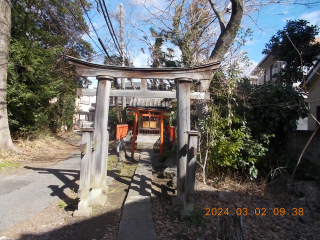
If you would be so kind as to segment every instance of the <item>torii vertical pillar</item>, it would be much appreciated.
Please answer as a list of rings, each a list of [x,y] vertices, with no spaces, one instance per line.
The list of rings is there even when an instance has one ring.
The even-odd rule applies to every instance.
[[[190,129],[190,84],[193,79],[187,78],[179,78],[175,79],[177,87],[176,95],[177,97],[177,118],[178,122],[177,131],[177,200],[183,202],[184,200],[184,188],[186,175],[187,155],[187,148],[188,138],[187,133]]]
[[[184,207],[182,211],[181,212],[181,216],[184,217],[189,217],[194,209],[194,196],[195,182],[196,164],[196,160],[198,144],[198,139],[200,135],[200,132],[196,131],[187,131],[188,137],[187,161],[186,176],[185,182],[184,203]]]
[[[164,132],[163,134],[164,129],[164,125],[163,120],[164,122],[163,112],[161,112],[160,123],[160,154],[162,157],[163,153],[163,142],[164,142],[163,138]]]
[[[80,200],[78,204],[78,209],[74,211],[73,217],[74,216],[90,216],[92,209],[89,205],[90,180],[91,163],[92,143],[92,132],[95,130],[92,128],[82,128],[81,130],[82,134],[82,138],[80,146],[81,155],[80,170],[80,181],[78,193],[78,196]]]
[[[134,158],[134,154],[136,141],[137,132],[138,122],[138,110],[135,110],[135,119],[133,133],[132,144],[131,157]]]
[[[104,76],[100,75],[96,77],[98,81],[97,94],[94,125],[95,129],[94,132],[93,139],[96,143],[96,150],[93,155],[93,168],[94,176],[92,185],[92,189],[90,193],[91,204],[97,204],[104,205],[106,198],[102,196],[102,191],[105,186],[104,182],[106,178],[108,158],[109,133],[108,132],[108,124],[109,102],[111,85],[111,81],[114,81],[114,78],[110,76]]]
[[[122,97],[122,122],[120,123],[124,123],[122,124],[126,123],[126,97]],[[124,90],[125,90],[126,86],[125,88],[125,78],[121,78],[121,89]]]

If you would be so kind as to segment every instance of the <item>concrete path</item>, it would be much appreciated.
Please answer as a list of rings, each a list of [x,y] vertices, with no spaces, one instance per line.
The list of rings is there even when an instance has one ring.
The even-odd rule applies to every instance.
[[[30,168],[27,174],[19,175],[11,175],[0,177],[0,233],[14,225],[29,219],[35,216],[42,210],[49,206],[52,202],[60,198],[66,184],[74,182],[78,179],[80,167],[80,154],[75,153],[65,161],[62,161],[55,165],[42,168]]]
[[[153,149],[145,149],[140,153],[141,157],[133,178],[131,182],[130,188],[125,202],[118,236],[118,240],[155,240],[156,238],[155,226],[152,219],[151,204],[151,189],[152,171],[151,158],[153,155]]]

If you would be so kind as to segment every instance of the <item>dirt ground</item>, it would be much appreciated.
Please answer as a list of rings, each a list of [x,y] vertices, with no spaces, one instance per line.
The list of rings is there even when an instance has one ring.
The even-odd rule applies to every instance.
[[[117,159],[114,149],[114,142],[110,143],[110,152],[108,164],[108,171],[114,178],[106,194],[108,196],[106,205],[102,207],[100,206],[93,206],[93,212],[89,218],[85,217],[73,217],[72,215],[78,204],[77,193],[79,182],[78,178],[73,185],[68,185],[64,190],[64,198],[54,202],[48,207],[34,217],[0,233],[0,239],[19,239],[23,240],[46,239],[83,239],[87,240],[92,239],[108,239],[112,240],[117,238],[118,231],[122,208],[123,203],[127,193],[131,178],[133,176],[137,163],[136,161],[132,159],[121,164],[121,168],[117,164]],[[24,167],[44,167],[52,165],[67,158],[78,149],[80,141],[80,136],[73,134],[62,134],[57,137],[62,141],[59,141],[59,151],[50,150],[55,153],[51,155],[44,151],[43,157],[39,154],[37,158],[33,158],[24,150],[24,160],[19,161],[19,167],[10,167],[0,172],[0,174],[22,174],[28,170]]]
[[[180,219],[179,215],[181,207],[172,207],[171,198],[174,194],[173,188],[168,186],[169,179],[163,177],[161,163],[156,162],[154,166],[152,184],[152,211],[157,233],[157,239],[201,239],[216,239],[218,227],[218,213],[226,214],[226,209],[229,214],[237,215],[241,211],[246,239],[319,239],[320,233],[320,206],[311,202],[299,203],[299,197],[288,195],[281,186],[285,183],[277,183],[269,185],[262,183],[249,181],[240,183],[232,179],[227,179],[214,187],[210,179],[206,185],[201,183],[201,177],[197,176],[198,180],[196,185],[195,204],[195,210],[190,219]],[[109,174],[113,175],[115,179],[110,186],[107,194],[108,198],[107,204],[103,207],[93,206],[93,214],[89,218],[72,216],[78,202],[77,197],[78,181],[64,189],[65,198],[54,202],[36,216],[0,233],[0,239],[20,239],[24,240],[43,239],[84,239],[89,240],[108,239],[112,240],[117,238],[124,199],[137,163],[134,159],[118,165],[113,143],[111,146],[109,158]],[[18,172],[22,174],[25,170],[24,166],[43,167],[53,164],[66,158],[78,148],[80,137],[73,134],[58,136],[65,144],[57,143],[58,152],[54,149],[46,151],[37,150],[36,158],[25,155],[19,163],[19,167],[8,168],[0,174],[9,174]],[[219,194],[230,189],[236,199],[223,200]],[[276,216],[274,211],[281,208],[291,209],[281,216],[280,212]],[[303,213],[293,216],[293,208],[302,209]],[[319,203],[318,197],[314,202]],[[30,149],[26,145],[24,149]]]
[[[216,188],[209,184],[204,184],[198,181],[196,187],[195,201],[194,206],[195,210],[190,219],[180,219],[180,212],[182,206],[172,207],[171,201],[174,191],[167,183],[171,180],[163,177],[162,172],[163,168],[157,166],[153,173],[153,190],[152,209],[153,217],[156,227],[157,238],[160,240],[165,239],[217,239],[218,223],[218,214],[223,215],[229,214],[235,216],[238,214],[242,216],[244,227],[244,233],[245,239],[295,239],[299,240],[308,239],[319,239],[320,233],[320,207],[307,202],[307,204],[302,203],[297,196],[289,195],[281,186],[285,183],[279,182],[268,185],[262,183],[246,182],[239,184],[233,179],[227,179]],[[235,199],[223,200],[220,194],[231,190]],[[318,199],[312,203],[319,203],[319,197]],[[294,217],[296,209],[293,208],[297,208],[297,213]],[[202,178],[198,174],[198,180]]]

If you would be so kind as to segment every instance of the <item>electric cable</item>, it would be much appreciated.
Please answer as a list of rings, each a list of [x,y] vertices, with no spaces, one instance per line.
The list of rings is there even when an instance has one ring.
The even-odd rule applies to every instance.
[[[74,14],[70,8],[66,5],[66,6],[68,10],[71,14],[73,16],[74,20],[78,22],[82,29],[88,36],[96,46],[99,50],[100,52],[104,52],[94,40],[90,35],[86,29],[85,29],[81,23]]]
[[[121,52],[116,40],[116,35],[115,37],[114,32],[112,32],[111,28],[113,29],[111,22],[111,21],[109,22],[107,17],[106,16],[105,9],[104,9],[102,4],[101,1],[102,0],[98,0],[102,11],[104,17],[107,24],[107,26],[109,30],[111,36],[116,48],[120,55],[121,55]],[[109,19],[110,21],[110,18]]]
[[[98,38],[98,40],[104,51],[111,62],[112,62],[112,60],[109,55],[106,49],[99,36],[91,20],[91,19],[88,14],[87,11],[84,6],[82,0],[80,0],[80,3],[85,12],[86,15],[92,27]],[[87,34],[89,35],[88,32]]]
[[[107,16],[108,19],[111,27],[112,31],[117,43],[118,48],[121,49],[120,46],[119,42],[117,38],[117,35],[116,35],[111,21],[109,15],[105,2],[105,0],[100,0],[103,2]]]

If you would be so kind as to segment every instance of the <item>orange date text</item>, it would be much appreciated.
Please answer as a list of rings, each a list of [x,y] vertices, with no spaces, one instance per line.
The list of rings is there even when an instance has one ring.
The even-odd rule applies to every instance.
[[[300,216],[304,215],[303,208],[293,208],[289,209],[281,208],[275,208],[272,210],[264,208],[257,208],[248,210],[248,208],[238,208],[234,211],[235,210],[229,210],[229,208],[206,208],[206,216],[213,216],[232,215],[236,215],[241,216],[239,215],[246,216],[265,216],[269,215],[280,216]]]

